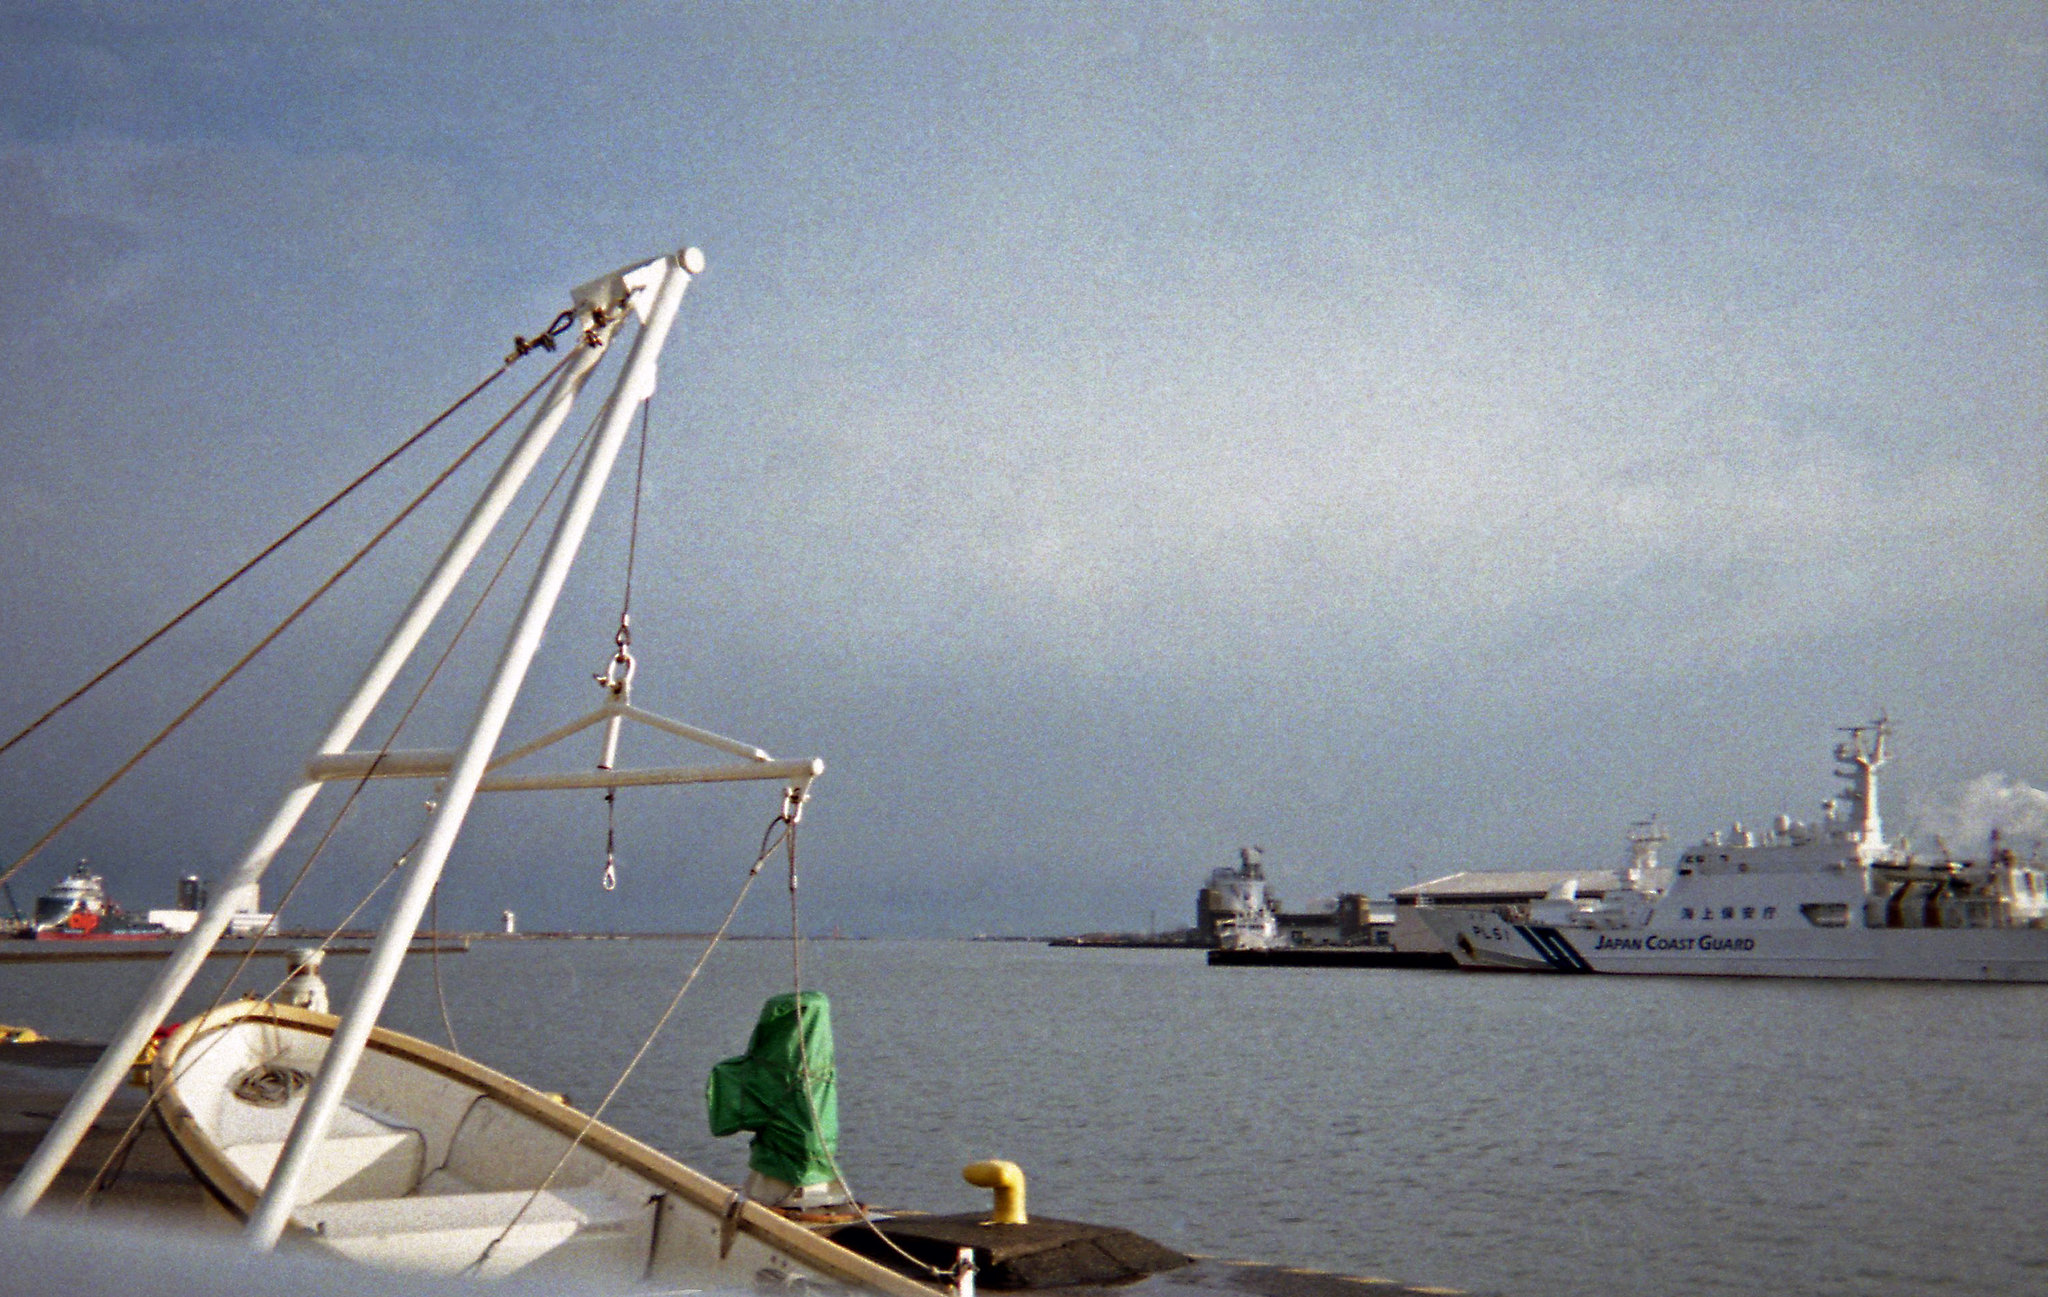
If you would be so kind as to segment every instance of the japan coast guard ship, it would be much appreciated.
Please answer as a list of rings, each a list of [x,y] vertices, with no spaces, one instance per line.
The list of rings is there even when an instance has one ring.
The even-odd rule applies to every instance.
[[[1659,832],[1632,833],[1633,856],[1618,888],[1597,899],[1580,899],[1566,891],[1522,908],[1424,907],[1422,916],[1463,967],[1535,971],[2048,982],[2048,870],[2038,858],[2022,861],[1993,834],[1986,861],[1921,860],[1884,842],[1875,773],[1886,762],[1887,723],[1850,728],[1834,754],[1850,784],[1815,825],[1780,816],[1772,832],[1760,837],[1737,824],[1682,853],[1666,887],[1657,886]]]

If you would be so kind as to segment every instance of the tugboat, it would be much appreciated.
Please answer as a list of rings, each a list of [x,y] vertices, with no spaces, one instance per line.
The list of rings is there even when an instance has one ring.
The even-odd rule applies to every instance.
[[[2021,859],[1994,836],[1982,862],[1921,858],[1883,838],[1875,773],[1887,760],[1888,721],[1850,727],[1833,753],[1849,785],[1814,824],[1781,816],[1763,836],[1736,824],[1683,851],[1667,888],[1649,880],[1659,835],[1641,835],[1626,886],[1595,901],[1560,895],[1515,911],[1446,906],[1423,909],[1423,917],[1464,968],[1540,971],[1984,981],[2048,982],[2048,863]]]
[[[102,877],[92,872],[87,861],[81,860],[62,881],[35,901],[33,917],[24,935],[34,939],[124,939],[139,940],[169,936],[169,929],[132,917],[108,898]]]

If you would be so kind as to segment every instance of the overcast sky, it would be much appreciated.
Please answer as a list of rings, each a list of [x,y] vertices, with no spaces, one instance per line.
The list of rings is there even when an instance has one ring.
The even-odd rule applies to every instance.
[[[689,242],[705,249],[655,399],[634,607],[642,705],[828,765],[804,834],[806,926],[873,934],[1035,933],[1189,923],[1200,879],[1255,842],[1284,898],[1388,889],[1463,867],[1612,865],[1629,822],[1657,812],[1681,841],[1736,820],[1812,814],[1831,792],[1832,729],[1888,709],[1898,728],[1887,827],[1964,842],[1996,801],[2021,833],[2048,829],[2025,785],[2048,783],[2048,540],[2042,506],[2048,342],[2048,23],[2040,3],[1372,6],[6,5],[0,15],[0,457],[0,729],[15,731],[419,425],[601,272]],[[132,908],[166,903],[179,872],[220,875],[268,813],[455,516],[424,517],[15,881],[23,901],[87,856]],[[480,926],[513,907],[528,927],[705,927],[718,918],[775,803],[772,789],[622,793],[619,890],[602,891],[604,814],[595,794],[484,802],[445,882],[443,923]],[[482,425],[473,419],[433,439],[379,488],[36,738],[0,757],[0,855],[10,860],[272,623]],[[618,479],[512,729],[521,738],[593,706],[621,593],[631,478]],[[425,788],[386,784],[352,816],[287,918],[338,919],[420,828]],[[452,695],[426,706],[400,745],[453,745],[472,702]],[[464,639],[471,686],[503,637],[502,619]],[[744,923],[772,930],[785,900],[769,890]],[[295,873],[329,802],[275,868]]]

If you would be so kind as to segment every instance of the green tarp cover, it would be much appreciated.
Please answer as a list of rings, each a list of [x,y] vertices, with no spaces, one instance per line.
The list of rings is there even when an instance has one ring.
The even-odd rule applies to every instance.
[[[748,1162],[752,1170],[799,1187],[833,1180],[832,1160],[837,1138],[837,1108],[829,1002],[821,992],[777,994],[765,1003],[745,1054],[716,1063],[707,1081],[706,1096],[711,1134],[721,1137],[745,1131],[755,1131]],[[802,1077],[808,1063],[810,1102],[804,1096]]]

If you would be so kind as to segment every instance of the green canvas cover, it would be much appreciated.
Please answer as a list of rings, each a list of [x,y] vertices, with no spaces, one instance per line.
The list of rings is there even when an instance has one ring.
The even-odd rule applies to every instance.
[[[837,1137],[836,1091],[829,1003],[821,992],[804,992],[772,996],[764,1005],[745,1054],[716,1063],[707,1082],[706,1097],[711,1133],[721,1137],[745,1131],[755,1131],[748,1163],[753,1170],[798,1187],[832,1181]],[[801,1078],[808,1061],[810,1101],[805,1098]]]

